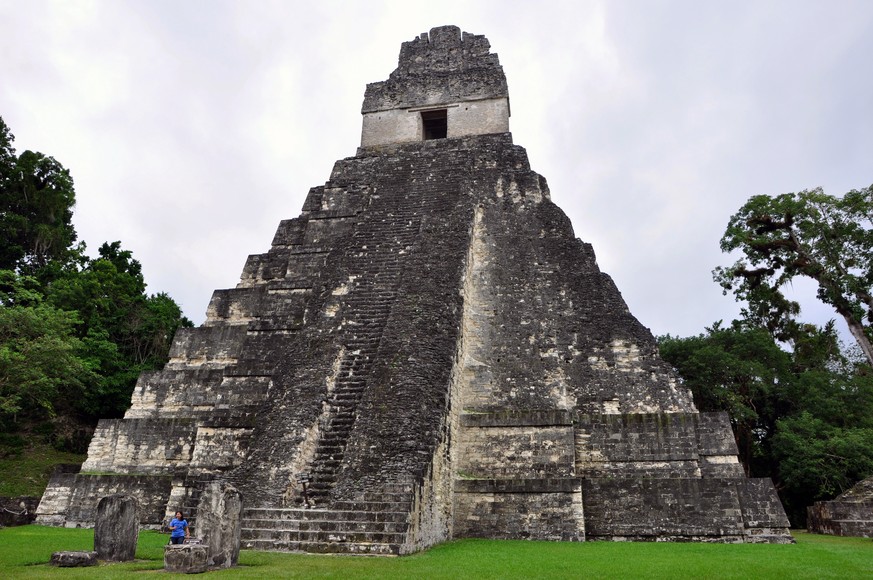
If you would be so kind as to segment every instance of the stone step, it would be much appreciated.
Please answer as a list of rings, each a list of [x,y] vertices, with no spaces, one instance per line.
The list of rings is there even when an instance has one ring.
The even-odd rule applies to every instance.
[[[390,313],[393,306],[393,300],[392,303],[381,306],[360,306],[353,311],[352,317],[358,321],[369,318],[375,320],[382,321],[386,319]]]
[[[269,539],[285,541],[332,542],[377,543],[403,543],[408,535],[404,532],[384,532],[337,530],[320,530],[316,529],[310,530],[276,529],[260,529],[243,527],[241,531],[241,539],[252,539],[256,540]]]
[[[399,491],[391,489],[391,490],[380,491],[360,492],[354,496],[354,500],[349,500],[364,503],[372,502],[383,503],[411,503],[413,494],[405,489]],[[407,488],[412,486],[403,486]]]
[[[345,441],[345,438],[341,438],[337,437],[335,432],[332,430],[324,434],[331,438],[330,442],[322,440],[317,446],[316,454],[327,454],[338,453],[342,454],[344,451],[344,447],[341,441]]]
[[[360,397],[366,386],[366,380],[344,380],[338,382],[335,386],[335,393],[340,393],[353,394]]]
[[[368,370],[360,375],[348,376],[341,376],[336,378],[335,389],[334,393],[359,393],[363,391],[367,383],[365,376],[371,371]]]
[[[333,486],[332,482],[328,482],[314,481],[309,486],[309,497],[323,498],[332,490]]]
[[[292,542],[285,542],[273,540],[244,540],[240,542],[242,548],[264,551],[273,551],[294,552],[298,551],[312,553],[339,554],[378,555],[387,556],[399,555],[402,547],[398,544],[370,543],[306,542],[302,541]]]
[[[329,404],[339,407],[348,407],[350,402],[352,404],[357,404],[361,397],[359,393],[335,393],[328,399]],[[347,410],[346,408],[341,410]]]
[[[244,524],[249,521],[264,520],[340,522],[406,522],[409,515],[408,511],[339,510],[323,508],[248,508],[243,510],[242,519]]]
[[[310,467],[308,473],[310,473],[311,477],[313,483],[324,482],[325,480],[324,475],[335,475],[335,470],[330,466],[338,466],[343,458],[338,457],[336,453],[327,453],[321,454],[317,452]]]
[[[331,424],[335,425],[346,424],[350,424],[355,421],[355,417],[353,413],[342,416],[335,416],[330,418]]]
[[[375,348],[377,348],[381,338],[359,337],[352,336],[346,341],[347,347],[357,349],[367,349],[371,346],[374,347],[373,353],[375,354]]]
[[[323,431],[323,435],[324,439],[320,440],[318,444],[318,448],[324,450],[337,450],[342,451],[348,438],[349,433],[353,427],[353,423],[338,423],[340,424],[330,423]]]
[[[357,532],[404,533],[408,531],[409,525],[407,521],[348,521],[298,520],[276,519],[245,519],[244,523],[246,529],[255,530],[313,531],[311,530]]]
[[[351,409],[347,407],[337,410],[336,414],[332,415],[329,417],[331,421],[348,422],[354,422],[357,416],[355,409]]]
[[[343,443],[347,438],[334,435],[330,429],[328,429],[323,432],[322,438],[319,441],[319,447],[324,448],[333,446],[337,446]]]
[[[339,501],[332,502],[332,508],[337,510],[350,511],[383,512],[391,513],[394,512],[408,512],[412,507],[412,502],[410,498],[406,501],[396,502],[381,502],[373,501],[369,502]]]

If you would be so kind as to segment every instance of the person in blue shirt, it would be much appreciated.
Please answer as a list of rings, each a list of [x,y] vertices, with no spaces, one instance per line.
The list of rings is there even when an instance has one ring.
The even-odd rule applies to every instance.
[[[171,531],[171,537],[170,539],[172,544],[182,544],[189,535],[188,523],[184,518],[182,511],[177,511],[174,518],[171,521],[168,527]]]

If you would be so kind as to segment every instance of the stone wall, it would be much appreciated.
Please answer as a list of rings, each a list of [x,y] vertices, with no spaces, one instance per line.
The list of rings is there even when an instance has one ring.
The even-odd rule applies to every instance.
[[[504,133],[509,131],[509,102],[507,98],[472,101],[443,103],[440,108],[445,108],[447,117],[447,128],[448,138],[453,138],[477,135]],[[363,117],[361,148],[384,146],[394,144],[417,142],[424,140],[421,108],[415,107],[407,109],[395,109],[365,113]]]
[[[41,525],[64,526],[76,477],[80,470],[80,465],[62,464],[55,467],[37,508],[37,516],[36,523]]]
[[[164,517],[172,486],[172,477],[156,475],[99,475],[75,473],[55,473],[53,476],[37,510],[37,524],[67,527],[94,527],[97,507],[100,498],[120,493],[132,496],[138,502],[140,521],[147,527],[157,529]]]
[[[465,427],[456,443],[463,452],[458,459],[457,470],[461,477],[480,478],[516,478],[521,479],[574,477],[574,438],[573,427],[566,412],[551,412],[515,413],[461,414],[461,425]]]
[[[456,537],[478,537],[508,539],[525,539],[567,541],[580,541],[585,540],[586,516],[583,504],[582,481],[577,479],[538,479],[530,480],[516,478],[509,480],[456,480],[455,485],[455,515],[454,532]]]
[[[873,476],[860,482],[833,500],[829,501],[820,501],[807,508],[807,525],[809,532],[845,536],[873,537]]]
[[[497,54],[490,53],[490,44],[484,36],[464,33],[456,26],[445,26],[432,29],[413,40],[402,44],[397,68],[386,81],[367,84],[361,113],[496,98],[508,98],[508,87]]]
[[[743,523],[736,486],[726,486],[720,481],[688,478],[680,479],[662,479],[613,477],[609,478],[591,478],[583,480],[583,492],[586,520],[586,528],[589,539],[633,539],[637,540],[671,538],[704,540],[708,538],[721,541],[743,542]]]
[[[807,527],[810,532],[815,533],[843,536],[873,537],[873,501],[847,503],[836,501],[827,501],[825,502],[817,502],[807,508]]]
[[[197,426],[193,419],[169,418],[150,418],[146,419],[101,419],[89,446],[87,461],[81,466],[83,472],[146,473],[169,473],[186,469],[191,458]]]

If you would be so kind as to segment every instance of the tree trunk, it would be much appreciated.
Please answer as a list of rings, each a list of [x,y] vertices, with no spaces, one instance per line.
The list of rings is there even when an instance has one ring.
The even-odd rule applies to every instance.
[[[849,330],[855,339],[865,356],[871,366],[873,366],[873,346],[864,331],[863,326],[852,317],[841,312],[848,325]]]

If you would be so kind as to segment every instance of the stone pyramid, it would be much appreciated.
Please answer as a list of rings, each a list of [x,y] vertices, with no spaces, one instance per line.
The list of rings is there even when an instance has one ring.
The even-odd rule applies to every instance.
[[[652,334],[632,316],[612,280],[598,269],[592,247],[576,238],[566,215],[551,201],[545,178],[530,170],[525,150],[511,142],[508,89],[503,71],[486,38],[445,25],[402,44],[398,66],[387,81],[369,84],[364,97],[362,143],[355,156],[338,161],[325,185],[311,188],[300,216],[281,222],[269,251],[249,257],[237,288],[215,291],[203,326],[178,331],[166,368],[141,376],[125,419],[100,421],[81,472],[56,473],[39,507],[40,523],[90,526],[98,497],[120,491],[135,494],[143,505],[143,521],[155,524],[179,508],[193,509],[205,481],[227,479],[244,493],[243,546],[261,549],[384,554],[408,553],[450,538],[467,537],[593,540],[790,541],[788,522],[770,481],[745,478],[726,414],[697,413],[691,396],[659,356]]]
[[[807,530],[812,533],[873,538],[873,477],[868,477],[834,499],[829,501],[818,501],[807,507]]]

